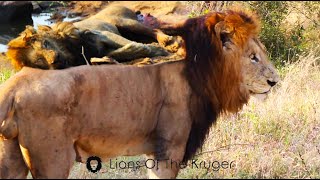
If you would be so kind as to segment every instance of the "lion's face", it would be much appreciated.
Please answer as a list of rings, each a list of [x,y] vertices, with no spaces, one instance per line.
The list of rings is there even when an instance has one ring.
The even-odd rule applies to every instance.
[[[30,47],[26,54],[27,61],[32,65],[36,66],[36,68],[47,69],[59,69],[63,68],[68,65],[64,63],[68,62],[63,60],[67,58],[68,57],[66,57],[68,53],[67,52],[64,48],[66,48],[64,44],[59,43],[53,39],[45,37],[42,37],[37,39],[30,44]]]
[[[37,31],[30,26],[25,29],[25,31],[20,34],[20,36],[13,40],[8,43],[8,50],[7,55],[13,62],[16,68],[19,69],[25,66],[43,69],[62,69],[68,67],[68,63],[72,62],[74,55],[69,52],[68,43],[66,43],[65,38],[53,30],[49,27],[45,26],[39,26],[39,30]]]
[[[241,60],[243,63],[243,80],[246,87],[252,95],[261,95],[265,97],[270,91],[271,87],[275,85],[279,80],[279,76],[275,68],[269,60],[265,46],[256,38],[251,38],[248,42],[247,47],[246,47]]]

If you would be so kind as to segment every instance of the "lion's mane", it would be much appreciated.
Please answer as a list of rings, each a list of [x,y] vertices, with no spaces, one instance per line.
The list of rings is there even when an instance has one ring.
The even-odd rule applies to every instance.
[[[249,100],[249,91],[241,86],[242,80],[240,55],[241,55],[249,38],[258,34],[260,27],[256,15],[236,9],[229,10],[224,13],[211,13],[200,17],[188,19],[185,23],[172,26],[168,26],[161,28],[166,32],[171,32],[171,34],[180,35],[183,37],[186,55],[185,59],[187,64],[185,70],[185,74],[192,89],[195,93],[190,98],[189,105],[189,109],[192,120],[192,127],[187,144],[184,161],[190,159],[203,144],[211,126],[216,120],[219,115],[224,112],[237,112]],[[236,48],[226,51],[223,42],[234,44]]]

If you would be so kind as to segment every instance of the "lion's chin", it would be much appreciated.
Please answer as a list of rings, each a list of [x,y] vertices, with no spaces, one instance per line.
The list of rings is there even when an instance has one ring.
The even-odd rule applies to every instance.
[[[266,93],[262,94],[252,94],[252,96],[260,101],[265,101],[267,99],[268,95],[269,94]]]
[[[250,92],[251,96],[252,96],[261,101],[263,101],[267,99],[269,92],[270,94],[270,88],[268,91],[261,93],[255,93],[251,91]]]

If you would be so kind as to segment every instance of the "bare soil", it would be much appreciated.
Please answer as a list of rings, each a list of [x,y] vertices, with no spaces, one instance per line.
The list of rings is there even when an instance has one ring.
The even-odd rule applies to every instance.
[[[169,22],[175,22],[183,20],[187,17],[188,13],[185,2],[173,1],[71,1],[63,7],[59,7],[59,10],[53,15],[52,19],[59,20],[63,16],[63,12],[67,12],[68,17],[80,16],[85,18],[93,15],[97,13],[104,8],[109,5],[116,5],[125,6],[135,11],[139,11],[143,14],[148,14],[148,13],[162,21]]]

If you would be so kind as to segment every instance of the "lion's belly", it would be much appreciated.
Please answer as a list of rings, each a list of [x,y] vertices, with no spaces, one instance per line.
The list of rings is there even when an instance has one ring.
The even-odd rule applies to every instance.
[[[79,156],[81,156],[81,160],[88,158],[88,156],[98,156],[103,159],[117,156],[130,155],[134,155],[150,153],[153,150],[152,139],[151,137],[155,128],[157,124],[157,119],[158,113],[160,109],[160,103],[153,109],[148,112],[144,112],[144,114],[140,112],[135,113],[131,113],[123,112],[118,114],[114,114],[104,113],[103,118],[100,118],[93,121],[87,120],[91,123],[90,127],[83,127],[79,136],[75,140],[75,145],[80,149],[77,149]]]
[[[156,127],[160,110],[164,102],[164,96],[162,95],[157,76],[154,71],[145,71],[141,68],[125,67],[120,67],[115,70],[107,67],[103,68],[97,68],[93,71],[87,72],[78,78],[77,93],[78,94],[77,101],[72,108],[70,115],[73,120],[69,128],[76,146],[76,150],[82,161],[86,161],[87,156],[111,157],[125,155],[134,155],[148,153],[153,149],[151,144],[148,139]]]
[[[144,104],[143,106],[153,107],[149,109],[139,106],[142,109],[135,109],[129,110],[128,103],[118,103],[122,105],[117,110],[106,107],[99,111],[101,113],[88,113],[82,121],[86,121],[88,125],[82,126],[79,134],[75,132],[75,142],[79,156],[80,156],[82,161],[90,156],[98,156],[103,159],[104,158],[126,155],[135,155],[148,153],[153,150],[152,145],[149,141],[151,135],[156,127],[158,116],[161,106],[161,101]],[[139,104],[132,103],[133,107]],[[78,115],[82,116],[82,112]],[[125,100],[121,101],[125,102]]]
[[[152,142],[148,137],[123,137],[112,136],[108,137],[87,137],[81,138],[75,142],[75,149],[77,156],[77,161],[82,162],[86,162],[87,158],[91,156],[98,156],[104,161],[117,156],[131,156],[143,154],[148,154],[153,152],[154,146]]]

